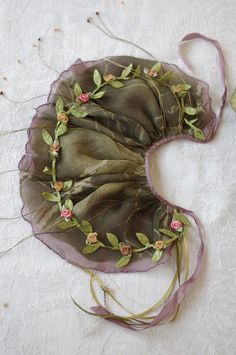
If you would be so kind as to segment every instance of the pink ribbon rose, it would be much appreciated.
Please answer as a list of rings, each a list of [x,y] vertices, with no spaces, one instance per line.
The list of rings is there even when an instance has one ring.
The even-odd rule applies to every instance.
[[[68,219],[72,217],[73,216],[73,212],[72,211],[67,209],[63,209],[61,212],[60,216],[63,218]]]
[[[172,220],[171,224],[170,225],[171,228],[179,232],[182,232],[183,228],[183,225],[180,221],[176,220]]]
[[[87,93],[83,93],[79,95],[79,100],[83,103],[85,103],[89,101],[89,94]]]

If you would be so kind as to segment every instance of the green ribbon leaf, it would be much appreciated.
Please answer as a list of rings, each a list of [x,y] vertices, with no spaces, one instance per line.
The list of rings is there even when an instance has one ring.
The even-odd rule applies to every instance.
[[[163,252],[163,250],[156,250],[152,257],[152,261],[154,262],[158,262],[162,256]]]
[[[189,220],[186,216],[181,213],[176,213],[178,212],[174,213],[174,219],[175,219],[183,223],[183,224],[188,226],[192,224],[190,222]]]
[[[42,170],[43,173],[48,175],[52,175],[52,170],[46,166],[47,167],[43,167],[45,168]]]
[[[187,96],[187,91],[181,91],[183,92],[177,93],[178,97],[183,98]]]
[[[191,85],[187,84],[179,84],[181,88],[183,91],[187,91],[191,89]]]
[[[158,73],[161,69],[162,64],[159,62],[155,64],[154,64],[152,68],[152,70],[153,70]]]
[[[150,242],[147,236],[143,233],[136,233],[136,236],[138,240],[139,240],[142,245],[147,246],[151,243]]]
[[[130,73],[133,67],[133,66],[132,62],[130,65],[129,63],[129,67],[128,65],[125,69],[124,68],[121,74],[121,77],[122,79],[127,77]]]
[[[141,74],[141,67],[142,66],[138,65],[135,70],[135,71],[133,75],[133,79],[135,77],[139,77]]]
[[[94,252],[101,247],[102,244],[100,242],[96,242],[98,243],[91,244],[84,247],[82,251],[83,254],[90,254]]]
[[[42,129],[42,135],[43,139],[47,145],[48,144],[50,147],[53,143],[53,140],[50,134],[44,129]]]
[[[101,85],[102,81],[101,76],[98,70],[96,69],[95,68],[93,75],[93,80],[95,84],[97,87],[98,89]]]
[[[194,136],[199,139],[201,140],[205,140],[205,136],[202,130],[198,128],[195,128],[194,131]]]
[[[100,92],[93,94],[91,94],[91,98],[94,99],[98,99],[102,97],[105,93],[105,91],[100,91]]]
[[[188,91],[191,87],[191,85],[187,84],[180,84],[176,85],[177,88],[182,91]]]
[[[124,84],[116,80],[114,81],[109,82],[110,85],[115,88],[120,88],[124,86]]]
[[[170,230],[168,229],[158,229],[159,233],[160,231],[161,233],[171,237],[171,238],[175,238],[179,236]]]
[[[161,82],[166,81],[168,80],[172,77],[173,73],[172,71],[166,71],[168,72],[164,73],[165,74],[161,76],[160,81],[163,81]]]
[[[79,84],[77,82],[74,86],[74,91],[75,97],[79,97],[82,92],[82,90]]]
[[[60,222],[57,225],[58,228],[65,230],[76,226],[75,222],[72,220],[67,220],[69,221],[64,220]]]
[[[111,245],[116,248],[119,249],[119,241],[117,237],[112,233],[106,233],[106,236]]]
[[[118,259],[120,260],[116,263],[116,267],[119,268],[126,266],[130,261],[132,257],[132,254],[128,254],[130,255],[123,256],[122,258]]]
[[[72,186],[73,185],[73,181],[71,180],[67,180],[69,181],[64,181],[63,184],[63,191],[69,190]]]
[[[79,225],[81,225],[81,229],[84,233],[84,234],[88,235],[88,234],[93,232],[93,228],[89,221],[85,220],[82,220],[81,224]]]
[[[73,203],[71,199],[66,199],[65,204],[64,202],[64,207],[69,210],[72,211],[73,209]]]
[[[71,113],[73,116],[79,118],[77,117],[81,117],[83,118],[87,116],[89,114],[85,111],[83,111],[79,105],[73,105],[69,110],[67,113]]]
[[[56,131],[56,133],[58,137],[66,133],[67,131],[67,125],[65,123],[61,122],[57,128]]]
[[[43,192],[43,194],[42,194],[45,200],[52,202],[58,202],[60,201],[60,197],[51,193],[47,192]]]
[[[58,114],[64,111],[64,102],[60,96],[59,96],[56,102],[56,113]]]
[[[187,107],[184,107],[184,112],[189,115],[196,115],[197,114],[197,110],[194,108],[189,106],[185,106]]]
[[[189,122],[193,125],[194,123],[198,121],[198,118],[188,121]]]

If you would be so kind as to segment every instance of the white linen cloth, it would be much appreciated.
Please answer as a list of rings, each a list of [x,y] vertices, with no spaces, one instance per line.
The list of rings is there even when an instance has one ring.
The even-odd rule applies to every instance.
[[[235,217],[236,201],[236,113],[227,105],[217,134],[214,140],[206,145],[189,142],[173,142],[162,147],[156,153],[158,188],[162,195],[172,202],[194,211],[202,223],[206,250],[201,276],[193,286],[182,304],[176,321],[168,324],[141,332],[128,331],[103,320],[91,317],[75,308],[71,300],[71,295],[84,305],[92,306],[87,279],[80,269],[67,263],[35,238],[30,239],[0,259],[0,354],[5,355],[128,355],[132,354],[141,355],[232,355],[236,353],[236,309],[235,305],[236,283],[236,221]],[[88,16],[96,17],[95,11],[100,11],[106,24],[118,35],[134,41],[153,53],[159,60],[178,63],[177,43],[186,33],[199,32],[221,42],[226,59],[229,94],[236,85],[236,51],[235,40],[236,6],[234,0],[158,0],[104,0],[100,1],[48,0],[0,0],[0,87],[9,97],[19,101],[48,93],[51,84],[59,75],[42,64],[35,46],[38,38],[42,38],[41,54],[45,62],[60,72],[67,68],[79,57],[83,60],[91,60],[110,55],[129,55],[148,57],[141,51],[127,44],[111,40],[85,21]],[[101,275],[123,303],[135,310],[142,310],[153,303],[167,287],[169,279],[165,273],[171,270],[171,266],[164,266],[146,273],[111,275]],[[219,104],[218,98],[221,91],[216,50],[207,43],[196,41],[186,46],[186,54],[196,70],[192,74],[209,82],[214,106]],[[1,130],[29,127],[35,108],[46,101],[46,96],[23,104],[13,104],[0,97],[1,116],[0,123]],[[18,173],[0,175],[0,216],[19,216],[22,203],[19,194]],[[1,138],[0,171],[15,169],[24,151],[27,135],[23,132]],[[0,250],[4,250],[31,233],[31,226],[21,219],[11,220],[0,220]]]

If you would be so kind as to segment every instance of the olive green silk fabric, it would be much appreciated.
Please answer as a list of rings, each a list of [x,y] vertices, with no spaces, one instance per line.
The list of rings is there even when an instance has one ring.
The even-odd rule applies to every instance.
[[[172,210],[168,204],[160,201],[151,191],[148,185],[145,170],[145,154],[154,143],[166,137],[178,135],[192,136],[188,126],[179,127],[179,108],[174,95],[168,87],[140,78],[134,78],[123,81],[124,87],[115,89],[110,85],[104,86],[105,94],[101,99],[84,104],[89,114],[86,118],[77,118],[70,116],[67,133],[60,138],[61,149],[57,163],[57,180],[73,180],[73,186],[68,192],[62,192],[62,198],[71,198],[74,203],[73,212],[79,221],[83,219],[90,221],[100,240],[107,243],[105,233],[110,232],[116,234],[120,241],[140,247],[135,234],[137,232],[145,233],[152,242],[159,239],[158,228],[167,228],[171,220]],[[55,226],[61,219],[57,204],[44,200],[42,192],[54,192],[50,185],[51,177],[42,173],[43,167],[52,165],[48,149],[42,138],[42,130],[34,127],[50,124],[44,128],[53,136],[57,119],[54,105],[59,94],[68,105],[75,101],[73,90],[74,85],[77,81],[85,92],[94,91],[93,72],[96,67],[102,75],[112,74],[116,76],[120,75],[122,68],[104,59],[99,61],[85,62],[78,61],[60,76],[52,86],[47,103],[39,107],[28,132],[29,138],[26,148],[26,152],[19,165],[21,194],[24,204],[22,212],[31,224],[37,237],[57,253],[67,260],[80,266],[93,268],[107,272],[144,271],[166,261],[172,252],[167,248],[159,263],[155,264],[151,259],[151,252],[136,253],[129,265],[119,270],[114,266],[121,256],[119,252],[101,248],[90,255],[83,255],[81,251],[85,245],[85,237],[77,227],[64,231]],[[164,71],[173,70],[174,74],[168,83],[175,84],[187,83],[191,85],[190,98],[186,97],[186,102],[195,108],[199,104],[203,107],[196,124],[206,135],[211,125],[212,112],[210,108],[207,85],[186,75],[174,65],[163,63]],[[150,68],[155,64],[153,61],[123,56],[108,59],[127,67],[132,62],[135,69],[139,65]]]

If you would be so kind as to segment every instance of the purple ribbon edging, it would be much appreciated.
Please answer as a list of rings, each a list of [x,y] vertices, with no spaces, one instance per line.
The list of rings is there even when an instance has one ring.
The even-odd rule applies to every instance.
[[[181,45],[183,42],[190,41],[196,39],[200,39],[210,43],[215,47],[218,53],[219,60],[219,64],[221,79],[223,87],[223,93],[221,99],[221,104],[220,109],[215,121],[213,131],[213,137],[215,134],[221,119],[222,114],[226,101],[227,95],[227,91],[225,73],[225,61],[222,49],[218,41],[215,40],[207,37],[199,33],[190,33],[182,38],[178,45],[179,53],[181,59],[188,69],[192,70],[193,68],[191,64],[188,61],[183,55],[181,52]]]

